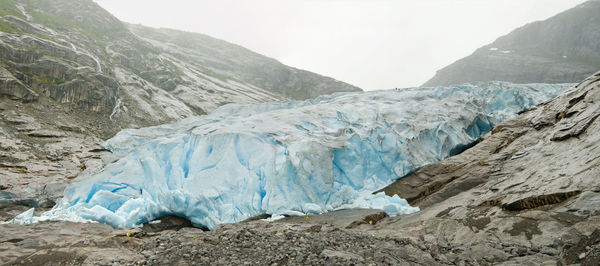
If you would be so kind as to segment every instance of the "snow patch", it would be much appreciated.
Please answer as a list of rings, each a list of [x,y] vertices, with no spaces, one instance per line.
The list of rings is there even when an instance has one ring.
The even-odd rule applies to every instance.
[[[24,6],[20,4],[16,4],[16,6],[20,11],[26,18],[27,21],[29,21],[33,18],[32,17],[26,10]]]
[[[114,116],[115,115],[119,113],[121,109],[122,102],[120,98],[117,98],[116,103],[108,119],[112,121]]]

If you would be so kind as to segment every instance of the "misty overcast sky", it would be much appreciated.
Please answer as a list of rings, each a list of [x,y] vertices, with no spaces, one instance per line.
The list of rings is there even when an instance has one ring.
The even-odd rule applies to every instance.
[[[277,59],[285,64],[335,78],[368,90],[385,89],[400,87],[419,86],[433,76],[436,70],[472,53],[476,49],[527,23],[545,19],[585,1],[581,0],[194,0],[94,0],[99,4],[120,19],[126,22],[143,24],[147,26],[169,28],[202,33],[243,46],[261,54]]]

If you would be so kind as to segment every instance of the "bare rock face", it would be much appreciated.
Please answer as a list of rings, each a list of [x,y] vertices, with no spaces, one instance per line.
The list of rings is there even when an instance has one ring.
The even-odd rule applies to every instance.
[[[86,130],[69,122],[68,117],[61,113],[50,109],[41,114],[25,107],[22,103],[10,101],[1,101],[0,106],[0,184],[2,188],[0,192],[0,204],[18,204],[33,207],[52,207],[57,199],[62,197],[62,192],[69,182],[83,171],[93,171],[101,167],[106,160],[110,160],[112,154],[99,148],[100,138],[88,135]],[[47,118],[51,118],[57,122],[49,122]]]
[[[30,1],[12,0],[5,3],[0,18],[0,97],[31,103],[28,108],[42,110],[48,105],[70,113],[76,123],[88,117],[79,114],[84,112],[104,123],[105,130],[95,135],[106,138],[123,128],[139,127],[174,121],[194,115],[202,115],[228,103],[247,103],[308,98],[340,91],[360,91],[357,87],[316,74],[286,66],[277,61],[255,53],[242,47],[203,35],[172,30],[151,28],[123,23],[91,0],[74,1],[68,0],[36,0]]]
[[[236,224],[221,225],[211,231],[187,227],[185,221],[175,219],[149,228],[126,228],[115,230],[99,224],[43,223],[24,226],[14,225],[0,225],[0,263],[137,264],[141,265],[176,264],[305,264],[466,265],[596,265],[600,259],[600,152],[600,120],[594,118],[600,110],[600,72],[552,100],[530,110],[516,118],[497,126],[475,146],[453,157],[424,167],[384,189],[386,193],[400,195],[421,208],[420,212],[398,217],[389,217],[377,210],[344,210],[320,215],[286,218],[272,222],[256,219]],[[0,210],[0,217],[8,217],[26,209],[18,205],[5,205]],[[30,121],[25,116],[10,121]]]
[[[513,120],[497,126],[477,145],[461,154],[440,162],[429,165],[385,188],[386,193],[406,196],[411,203],[421,207],[421,212],[389,220],[377,231],[377,235],[404,235],[422,239],[424,245],[428,246],[436,260],[457,263],[489,264],[504,263],[511,264],[540,263],[546,261],[557,261],[568,264],[575,263],[591,265],[597,262],[600,238],[598,195],[600,191],[600,133],[600,123],[597,119],[600,109],[600,72],[551,101],[532,109]]]
[[[37,100],[39,95],[35,92],[26,87],[22,82],[17,79],[8,71],[4,68],[0,66],[0,97],[7,97],[13,100],[19,100],[26,103]]]

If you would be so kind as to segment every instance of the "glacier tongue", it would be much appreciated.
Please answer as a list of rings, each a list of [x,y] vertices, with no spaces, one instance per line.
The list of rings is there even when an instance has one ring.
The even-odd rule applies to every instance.
[[[195,225],[213,228],[218,224],[242,221],[260,214],[286,215],[311,214],[343,208],[383,208],[390,216],[419,211],[399,197],[371,193],[424,165],[452,155],[490,130],[494,125],[552,97],[569,86],[540,84],[520,85],[498,82],[484,84],[434,88],[419,88],[333,95],[305,101],[245,105],[235,104],[224,106],[205,116],[191,118],[172,124],[134,130],[124,130],[103,145],[121,157],[93,176],[80,176],[77,183],[65,191],[65,196],[54,209],[30,220],[39,221],[72,217],[106,223],[115,227],[134,226],[167,214],[189,218]]]

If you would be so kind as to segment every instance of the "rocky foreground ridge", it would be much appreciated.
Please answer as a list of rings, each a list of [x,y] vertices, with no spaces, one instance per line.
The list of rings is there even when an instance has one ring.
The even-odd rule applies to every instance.
[[[189,227],[189,222],[167,217],[160,223],[148,224],[141,228],[126,228],[115,230],[105,225],[50,222],[28,225],[0,225],[0,262],[8,264],[178,264],[182,265],[203,264],[407,264],[443,265],[448,264],[473,265],[566,265],[570,264],[595,265],[600,261],[600,140],[600,71],[556,98],[532,109],[511,120],[497,126],[475,146],[456,156],[424,167],[384,189],[389,194],[397,193],[422,209],[418,213],[397,217],[387,217],[382,212],[370,210],[346,210],[315,216],[288,218],[274,222],[266,222],[258,219],[237,224],[222,225],[209,232]],[[1,215],[5,220],[28,208],[16,205],[2,205]]]

